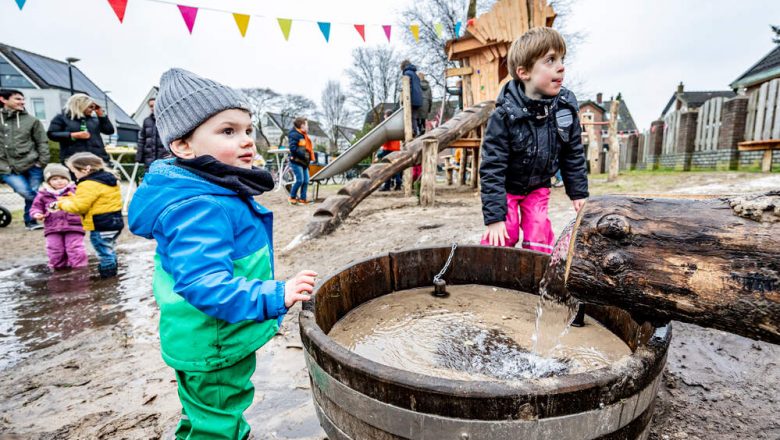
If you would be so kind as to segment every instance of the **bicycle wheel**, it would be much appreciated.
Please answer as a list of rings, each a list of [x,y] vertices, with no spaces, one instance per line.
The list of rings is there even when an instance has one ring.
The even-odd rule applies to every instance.
[[[11,222],[12,218],[12,214],[9,210],[5,208],[0,206],[0,227],[4,227],[8,226]]]
[[[332,177],[334,184],[339,185],[344,185],[346,182],[346,177],[344,173],[340,173],[338,174],[337,174]]]
[[[295,177],[294,173],[290,167],[286,167],[283,172],[280,182],[284,184],[283,185],[288,195],[291,191],[292,186],[295,181]]]

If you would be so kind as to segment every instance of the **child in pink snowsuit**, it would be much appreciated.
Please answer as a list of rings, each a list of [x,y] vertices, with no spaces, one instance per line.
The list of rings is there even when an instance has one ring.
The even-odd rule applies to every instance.
[[[481,244],[513,247],[519,240],[522,229],[522,248],[551,253],[554,240],[554,235],[548,215],[548,204],[550,196],[551,178],[560,168],[567,195],[572,201],[576,212],[580,209],[589,195],[584,152],[578,115],[578,103],[573,93],[562,87],[564,72],[563,59],[566,52],[565,42],[557,31],[543,27],[531,29],[513,43],[507,57],[512,80],[503,87],[496,101],[496,109],[491,116],[483,140],[480,172],[483,215],[487,229],[482,238]]]
[[[70,178],[70,172],[65,166],[58,164],[48,164],[44,170],[44,181],[30,209],[30,216],[39,221],[43,220],[47,254],[49,258],[49,266],[53,269],[77,268],[87,266],[87,256],[84,241],[85,232],[82,225],[80,216],[60,210],[50,211],[47,207],[62,196],[74,193],[76,188]]]

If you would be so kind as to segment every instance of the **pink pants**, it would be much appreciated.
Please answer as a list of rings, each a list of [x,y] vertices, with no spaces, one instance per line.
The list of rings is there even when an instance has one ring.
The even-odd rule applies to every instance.
[[[514,247],[519,240],[521,228],[523,233],[522,248],[548,253],[552,252],[554,241],[554,235],[548,215],[548,206],[550,195],[550,188],[539,188],[526,195],[515,195],[507,193],[507,212],[505,223],[509,237],[506,242],[505,247]],[[482,240],[481,245],[488,245],[487,240]]]
[[[49,259],[49,266],[53,269],[75,268],[84,267],[88,264],[86,249],[84,245],[84,232],[53,232],[46,235],[46,248]]]

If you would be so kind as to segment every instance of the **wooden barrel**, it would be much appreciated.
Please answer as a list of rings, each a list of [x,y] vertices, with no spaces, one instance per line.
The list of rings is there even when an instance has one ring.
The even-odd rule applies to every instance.
[[[513,382],[452,380],[423,375],[373,362],[342,347],[327,336],[334,324],[351,310],[365,302],[391,292],[431,285],[431,280],[444,264],[450,251],[449,247],[417,249],[384,255],[356,263],[324,280],[316,289],[316,300],[306,305],[300,316],[300,329],[310,376],[315,407],[321,424],[330,440],[441,439],[577,439],[646,439],[649,433],[649,425],[671,335],[671,325],[657,326],[633,321],[629,314],[613,307],[587,306],[586,312],[604,325],[629,345],[633,353],[610,366],[580,374]],[[535,293],[549,258],[546,254],[515,249],[474,246],[463,246],[458,248],[446,278],[448,284],[483,284]]]

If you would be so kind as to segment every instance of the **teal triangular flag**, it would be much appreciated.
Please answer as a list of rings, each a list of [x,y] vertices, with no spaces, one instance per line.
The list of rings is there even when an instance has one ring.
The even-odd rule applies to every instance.
[[[461,21],[457,21],[455,25],[455,37],[459,37],[460,35],[460,31],[462,23]]]
[[[16,0],[16,2],[20,10],[23,8],[26,2],[26,0]]]
[[[318,25],[327,43],[328,41],[329,43],[329,36],[330,32],[331,24],[330,22],[317,22]]]

